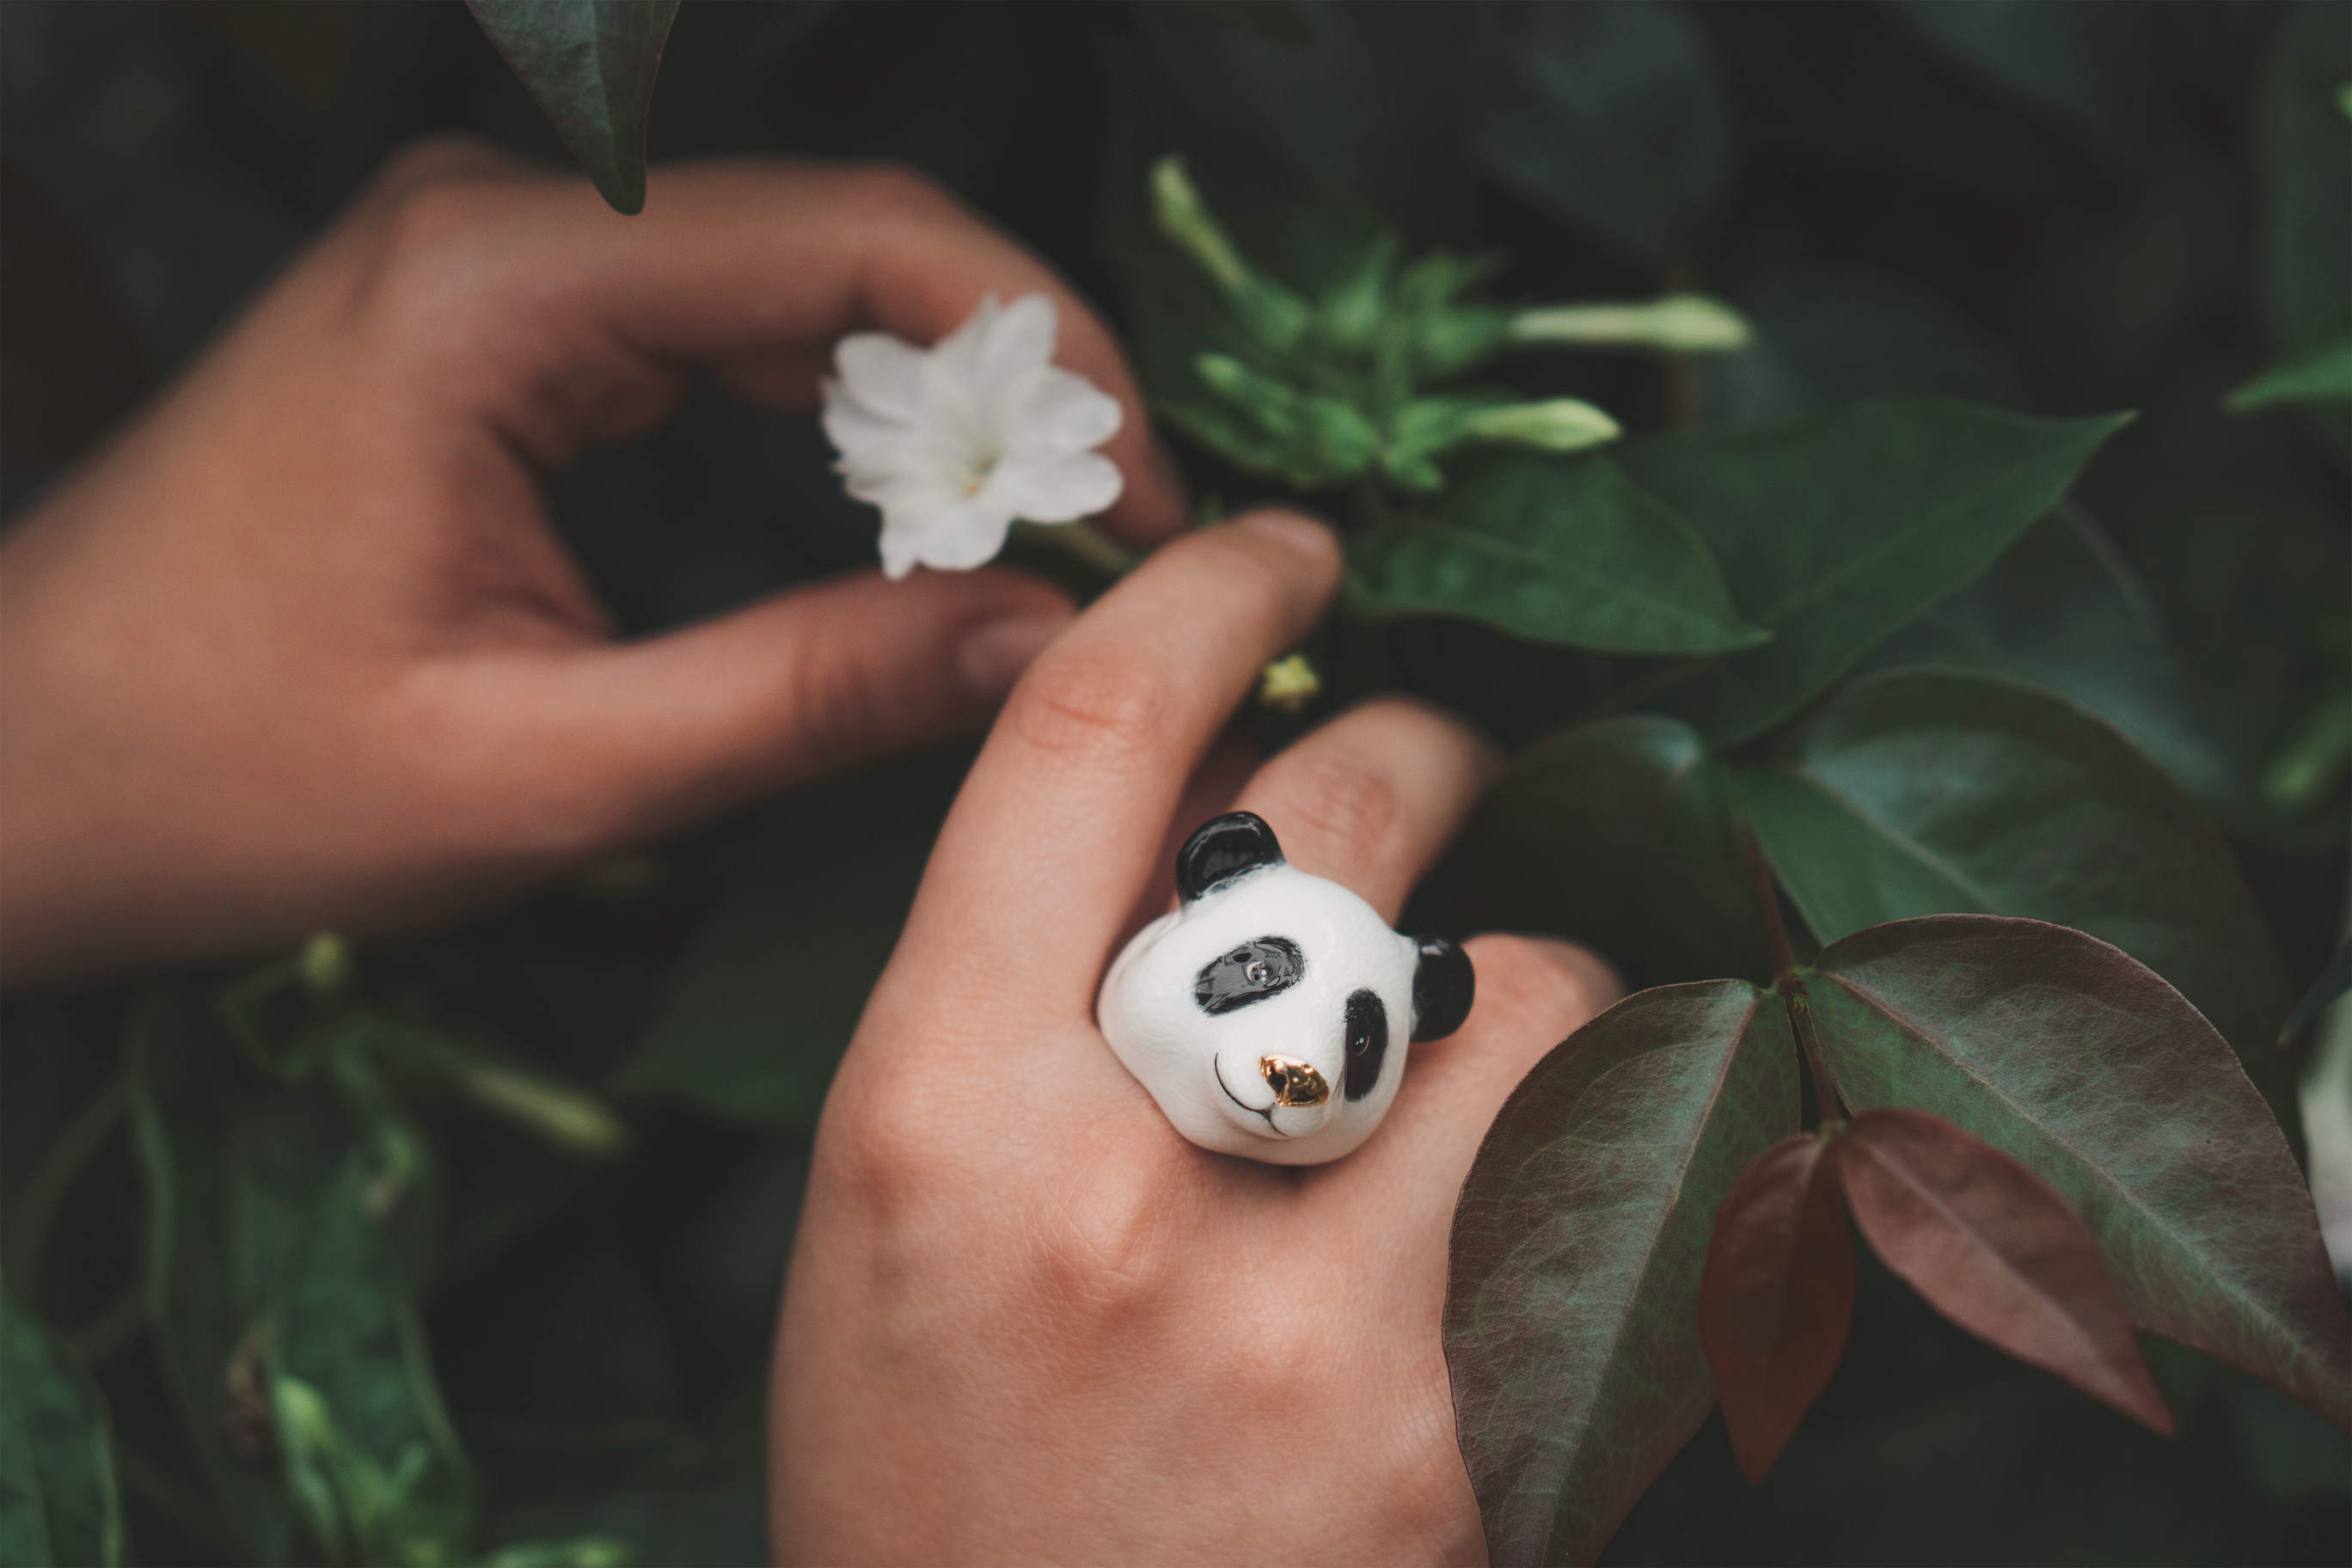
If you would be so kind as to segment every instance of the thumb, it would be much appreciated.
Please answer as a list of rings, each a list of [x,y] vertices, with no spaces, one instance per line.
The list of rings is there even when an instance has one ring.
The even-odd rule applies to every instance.
[[[1049,584],[1007,571],[922,572],[895,584],[871,571],[793,590],[716,620],[636,643],[601,646],[556,657],[496,661],[500,669],[477,669],[488,686],[508,688],[504,700],[477,689],[508,712],[510,745],[535,752],[550,771],[544,787],[518,793],[562,802],[562,816],[583,851],[656,834],[755,795],[982,731],[1028,662],[1074,618],[1071,603]]]

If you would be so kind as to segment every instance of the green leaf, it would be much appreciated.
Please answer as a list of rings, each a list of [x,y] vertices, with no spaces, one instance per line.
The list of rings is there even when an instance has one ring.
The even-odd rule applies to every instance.
[[[2147,588],[2113,542],[2082,510],[2067,501],[2029,531],[1981,579],[1950,596],[1873,649],[1863,668],[1932,665],[1974,669],[2025,681],[2078,704],[2124,732],[2210,814],[2245,807],[2246,785],[2201,714]]]
[[[1764,851],[1816,936],[1826,945],[1869,926],[1937,913],[2017,915],[2078,929],[2119,947],[2177,987],[2229,1039],[2284,1128],[2296,1126],[2295,1091],[2273,1043],[2293,1000],[2284,965],[2229,850],[2188,797],[2121,736],[2070,703],[2006,679],[1953,671],[1898,668],[1851,683],[1741,773],[1741,788]]]
[[[607,1086],[614,1093],[668,1097],[723,1118],[769,1126],[813,1130],[832,1075],[897,940],[934,840],[968,764],[969,752],[957,750],[791,795],[772,807],[768,837],[742,870],[737,889],[688,951],[642,1040],[613,1072]]]
[[[117,1564],[122,1560],[123,1531],[108,1411],[104,1397],[70,1348],[0,1289],[0,1562],[29,1568],[51,1564]]]
[[[1480,54],[1475,151],[1496,175],[1518,193],[1636,261],[1658,266],[1685,258],[1731,171],[1732,142],[1728,100],[1703,31],[1678,5],[1647,4],[1625,5],[1531,5],[1492,9]]]
[[[472,1474],[443,1405],[425,1340],[393,1242],[370,1211],[368,1194],[374,1178],[364,1161],[354,1156],[316,1200],[279,1263],[269,1302],[264,1341],[277,1440],[291,1489],[321,1544],[336,1556],[352,1555],[368,1563],[436,1564],[457,1561],[463,1549],[471,1507]]]
[[[1441,515],[1408,523],[1374,554],[1374,590],[1384,607],[1471,617],[1532,639],[1623,652],[1698,652],[1753,646],[1769,635],[1741,621],[1712,558],[1689,522],[1634,484],[1606,457],[1569,463],[1531,458],[1501,460],[1456,493],[1432,503]]]
[[[1617,455],[1633,477],[1687,516],[1714,551],[1745,618],[1773,632],[1771,644],[1712,660],[1671,667],[1624,697],[1682,717],[1715,744],[1742,741],[1777,723],[1829,684],[1877,641],[1979,574],[2064,491],[2092,451],[2128,416],[2053,421],[1929,399],[1864,400],[1784,426],[1748,430],[1670,433],[1627,444]]]
[[[1467,928],[1546,931],[1591,943],[1616,964],[1637,988],[1725,973],[1769,983],[1772,963],[1738,837],[1735,779],[1687,726],[1665,718],[1633,715],[1561,731],[1522,750],[1486,795],[1454,855],[1454,883]]]
[[[473,0],[467,7],[614,209],[627,216],[641,212],[645,202],[646,121],[665,42],[678,9],[678,0]]]
[[[1642,992],[1592,1021],[1541,1061],[1507,1100],[1477,1156],[1455,1214],[1444,1330],[1460,1443],[1479,1501],[1489,1552],[1497,1564],[1592,1561],[1633,1502],[1705,1418],[1716,1397],[1696,1321],[1706,1245],[1717,1213],[1748,1162],[1798,1124],[1794,1045],[1780,999],[1742,981],[1719,981]]]
[[[2263,373],[2229,394],[2224,405],[2232,412],[2248,412],[2281,404],[2352,402],[2352,335],[2322,345]]]
[[[1838,1093],[1853,1110],[1898,1105],[1936,1112],[2022,1162],[2069,1200],[2089,1226],[2137,1323],[2256,1373],[2343,1426],[2352,1422],[2352,1331],[2328,1267],[2309,1192],[2276,1124],[2218,1033],[2160,978],[2115,948],[2080,932],[2029,920],[1961,915],[1901,921],[1864,930],[1824,951],[1804,981],[1804,997]]]
[[[1943,397],[2021,412],[2032,412],[2033,401],[2023,372],[2000,340],[1949,300],[1900,274],[1850,263],[1782,262],[1741,277],[1728,292],[1753,329],[1748,348],[1697,361],[1706,420],[1710,425],[1736,426],[1788,420],[1848,399],[1882,395]]]
[[[2146,16],[2137,7],[2119,5],[2049,5],[2038,0],[1885,0],[1885,8],[1931,48],[1964,73],[2066,129],[2114,167],[2128,167],[2135,162],[2156,88]]]
[[[2352,184],[2352,130],[2335,102],[2337,90],[2352,74],[2352,29],[2345,28],[2342,8],[2331,0],[2304,0],[2280,10],[2256,89],[2253,126],[2262,201],[2258,236],[2261,300],[2272,348],[2283,358],[2295,358],[2341,338],[2352,321],[2352,298],[2344,282],[2352,272],[2352,205],[2343,195]]]

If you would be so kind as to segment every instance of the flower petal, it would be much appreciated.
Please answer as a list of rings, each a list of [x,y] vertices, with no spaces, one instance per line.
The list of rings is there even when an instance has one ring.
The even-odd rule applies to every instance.
[[[887,574],[904,575],[904,570],[891,571],[892,562],[901,559],[943,570],[971,570],[992,559],[1003,549],[1012,515],[983,494],[944,509],[928,508],[916,514],[886,509],[881,543]]]
[[[1118,401],[1076,374],[1047,365],[1025,387],[1007,428],[1006,454],[1047,450],[1085,451],[1095,447],[1116,433],[1123,422],[1123,410]]]
[[[887,332],[863,332],[846,336],[835,346],[835,362],[842,387],[861,405],[879,416],[911,421],[920,415],[924,393],[923,367],[929,353]]]
[[[979,398],[985,404],[1009,398],[1032,372],[1049,366],[1057,336],[1057,314],[1052,300],[1042,293],[1031,293],[993,312],[982,331],[972,378]]]
[[[1118,499],[1123,489],[1123,478],[1116,464],[1096,453],[1009,456],[995,468],[978,498],[1003,510],[1011,516],[1045,523],[1067,522],[1103,510]]]

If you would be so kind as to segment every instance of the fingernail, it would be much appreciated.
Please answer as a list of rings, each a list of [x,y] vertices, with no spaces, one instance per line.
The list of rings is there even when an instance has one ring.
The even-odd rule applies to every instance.
[[[1034,658],[1071,623],[1072,613],[1032,616],[986,622],[967,632],[954,652],[956,669],[963,687],[976,699],[992,701],[1003,699]]]
[[[1319,562],[1332,555],[1337,548],[1337,537],[1329,527],[1297,511],[1281,510],[1255,510],[1236,520],[1234,526],[1258,533]]]

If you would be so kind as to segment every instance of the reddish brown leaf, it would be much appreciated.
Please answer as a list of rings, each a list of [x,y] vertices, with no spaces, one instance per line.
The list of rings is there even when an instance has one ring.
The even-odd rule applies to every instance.
[[[1853,1305],[1854,1278],[1850,1236],[1823,1140],[1816,1133],[1797,1133],[1771,1145],[1746,1167],[1717,1216],[1698,1298],[1698,1327],[1741,1469],[1750,1481],[1760,1481],[1835,1370],[1845,1347]]]
[[[2175,1424],[2139,1353],[2126,1307],[2106,1273],[2089,1229],[2067,1204],[2026,1166],[1937,1116],[1914,1110],[1883,1109],[1863,1112],[1832,1145],[1831,1157],[1857,1224],[1883,1260],[1951,1321],[2021,1360],[2042,1368],[2162,1434],[2173,1433]]]

